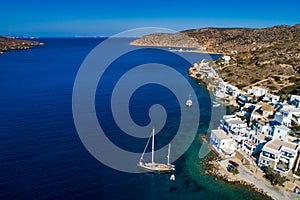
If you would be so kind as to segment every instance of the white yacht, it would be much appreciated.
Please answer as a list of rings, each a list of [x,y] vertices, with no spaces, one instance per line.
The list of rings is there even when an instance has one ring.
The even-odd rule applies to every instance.
[[[138,165],[139,167],[148,171],[153,172],[161,173],[170,172],[175,170],[175,166],[169,163],[170,156],[170,152],[171,144],[169,144],[168,151],[167,160],[167,164],[163,163],[155,163],[154,159],[154,155],[155,147],[154,149],[155,142],[154,144],[155,139],[154,134],[155,136],[155,129],[153,129],[152,132],[152,158],[151,162],[145,162],[143,158],[151,137],[149,137],[149,139],[147,143],[143,153],[141,157]]]

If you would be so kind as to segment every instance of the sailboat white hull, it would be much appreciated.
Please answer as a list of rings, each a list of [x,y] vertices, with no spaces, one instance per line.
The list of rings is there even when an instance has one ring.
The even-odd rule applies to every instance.
[[[138,165],[139,167],[143,169],[151,172],[162,173],[170,172],[175,170],[175,166],[173,165],[169,165],[161,163],[148,163],[140,162]]]
[[[168,172],[173,171],[175,170],[175,166],[171,164],[170,163],[170,150],[171,144],[169,144],[167,159],[167,164],[161,163],[155,163],[154,158],[154,154],[155,150],[154,147],[155,143],[154,142],[155,131],[153,128],[152,135],[152,151],[151,153],[152,157],[152,161],[147,163],[143,161],[143,157],[150,140],[150,137],[148,141],[138,164],[139,167],[143,169],[151,172],[164,173]]]

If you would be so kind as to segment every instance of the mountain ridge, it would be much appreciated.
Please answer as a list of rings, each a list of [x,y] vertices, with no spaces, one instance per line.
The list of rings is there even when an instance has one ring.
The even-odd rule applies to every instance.
[[[259,86],[264,87],[275,93],[291,93],[300,87],[300,23],[293,26],[284,25],[264,28],[206,28],[187,30],[173,34],[151,34],[143,37],[131,42],[131,45],[144,46],[158,46],[181,47],[196,48],[201,52],[208,52],[221,53],[231,57],[230,64],[224,64],[224,60],[221,58],[215,62],[218,68],[219,73],[224,80],[234,85],[238,85],[242,88],[249,87],[257,82],[263,82]],[[274,79],[267,81],[271,77],[279,77]]]

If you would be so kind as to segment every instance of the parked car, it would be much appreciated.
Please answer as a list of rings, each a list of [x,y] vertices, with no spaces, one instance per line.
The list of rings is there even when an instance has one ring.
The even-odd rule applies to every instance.
[[[240,165],[234,161],[230,160],[228,161],[230,165],[231,163],[232,167],[233,165],[235,169],[236,168]]]

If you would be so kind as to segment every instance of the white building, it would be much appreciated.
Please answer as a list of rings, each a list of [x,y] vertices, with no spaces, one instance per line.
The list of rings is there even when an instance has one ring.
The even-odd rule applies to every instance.
[[[241,105],[246,105],[244,104],[249,103],[253,102],[253,99],[251,95],[249,94],[243,93],[241,92],[237,98],[237,102]]]
[[[242,129],[246,129],[247,127],[247,123],[243,121],[238,117],[235,115],[224,115],[222,120],[221,121],[221,125],[220,125],[223,130],[228,133],[232,135],[237,135],[234,133],[236,133]]]
[[[210,140],[210,144],[214,147],[217,152],[225,155],[226,156],[230,156],[228,157],[234,156],[236,149],[236,144],[232,138],[223,130],[221,129],[216,129],[218,130],[213,130],[211,131]]]
[[[225,56],[224,54],[223,58],[224,60],[224,64],[229,64],[231,59],[231,57],[229,56]]]
[[[267,102],[268,104],[268,102],[274,104],[274,105],[278,103],[280,99],[280,97],[279,96],[268,93],[268,94],[265,95],[262,100],[263,102]]]
[[[218,87],[215,89],[214,94],[216,97],[221,98],[231,97],[238,98],[236,97],[240,94],[240,90],[236,87],[228,83],[221,81],[220,83],[219,81]]]
[[[274,106],[271,105],[267,103],[263,102],[258,102],[260,103],[257,103],[254,110],[251,115],[250,120],[251,123],[254,120],[258,121],[261,120],[268,121],[271,116],[273,116],[275,110]]]
[[[263,88],[257,87],[253,87],[247,90],[247,92],[248,94],[256,96],[256,97],[260,97],[266,94],[267,92],[267,90]]]
[[[285,106],[278,112],[276,112],[275,116],[275,120],[279,122],[288,127],[289,126],[300,123],[300,108],[296,108],[292,106]]]
[[[294,107],[299,108],[300,108],[300,96],[296,95],[292,95],[290,99],[290,102]]]
[[[273,139],[277,139],[287,141],[290,130],[289,128],[283,125],[277,121],[271,121],[266,123],[262,122],[258,122],[256,126],[257,126],[257,133],[261,134],[269,138]]]
[[[285,126],[281,125],[279,126],[272,126],[271,129],[271,134],[270,134],[272,138],[273,139],[277,139],[287,141],[288,137],[288,133],[290,132],[290,129]]]
[[[260,134],[248,134],[247,137],[246,137],[243,139],[241,147],[243,151],[247,153],[248,155],[252,155],[253,153],[257,151],[261,151],[263,147],[263,146],[266,142],[266,137],[264,135]]]
[[[293,167],[295,163],[297,156],[299,152],[299,145],[294,143],[279,140],[275,139],[270,141],[265,144],[260,154],[259,161],[259,166],[264,167],[270,166],[271,167],[276,171],[285,174],[289,173],[290,171]]]

